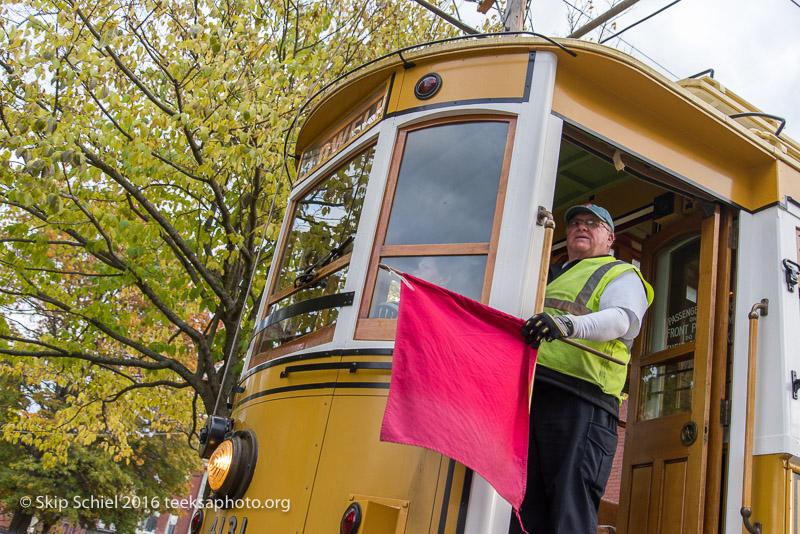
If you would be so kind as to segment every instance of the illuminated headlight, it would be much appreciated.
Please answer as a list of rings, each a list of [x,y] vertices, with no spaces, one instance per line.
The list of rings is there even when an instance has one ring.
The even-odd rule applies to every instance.
[[[249,430],[236,432],[218,446],[209,459],[207,467],[209,485],[214,492],[213,496],[219,498],[228,497],[235,500],[240,498],[245,492],[252,478],[257,458],[257,446],[255,434]]]

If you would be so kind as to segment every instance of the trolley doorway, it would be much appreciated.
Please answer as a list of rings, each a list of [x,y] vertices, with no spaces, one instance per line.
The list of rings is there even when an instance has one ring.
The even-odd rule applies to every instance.
[[[719,414],[725,387],[728,350],[728,302],[734,297],[730,289],[732,257],[728,243],[733,217],[729,210],[670,176],[596,140],[567,128],[561,147],[553,207],[557,227],[551,263],[563,262],[566,256],[563,216],[568,207],[588,201],[608,208],[615,220],[616,233],[612,254],[639,267],[655,290],[655,298],[631,352],[629,378],[624,391],[628,395],[620,409],[619,443],[612,472],[599,513],[600,532],[638,533],[663,532],[685,533],[716,532],[719,527],[724,429]]]

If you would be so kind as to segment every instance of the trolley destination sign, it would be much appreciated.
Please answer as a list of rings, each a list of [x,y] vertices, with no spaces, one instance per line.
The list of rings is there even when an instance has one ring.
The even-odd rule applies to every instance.
[[[330,132],[326,134],[303,153],[297,176],[302,178],[331,158],[343,148],[362,134],[381,118],[386,94],[385,85],[355,109],[335,126]]]

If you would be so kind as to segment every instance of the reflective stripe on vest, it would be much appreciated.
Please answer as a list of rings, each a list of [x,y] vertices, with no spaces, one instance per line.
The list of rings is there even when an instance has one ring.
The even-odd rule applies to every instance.
[[[612,268],[617,265],[625,265],[627,262],[619,261],[613,261],[597,268],[587,280],[579,292],[574,302],[572,301],[549,298],[545,298],[544,305],[545,307],[557,309],[573,315],[584,315],[594,312],[586,305],[605,274]]]
[[[556,315],[570,314],[583,315],[598,311],[600,296],[607,285],[616,277],[632,269],[642,280],[647,296],[648,304],[652,302],[652,289],[643,278],[638,269],[632,265],[609,256],[585,259],[548,284],[544,311]],[[599,358],[575,347],[557,341],[552,343],[544,343],[540,346],[537,358],[537,363],[567,375],[575,377],[597,385],[603,392],[613,395],[621,400],[621,393],[627,374],[627,367]],[[630,359],[629,349],[621,341],[616,339],[611,341],[599,342],[580,340],[580,342],[611,356],[626,362]]]

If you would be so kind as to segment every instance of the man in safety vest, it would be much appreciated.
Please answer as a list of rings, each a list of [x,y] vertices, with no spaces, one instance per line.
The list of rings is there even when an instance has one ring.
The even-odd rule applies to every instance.
[[[621,392],[626,380],[627,366],[614,363],[562,342],[548,343],[561,338],[573,338],[610,356],[628,363],[632,342],[640,329],[645,311],[652,301],[653,291],[636,267],[608,255],[614,240],[614,222],[608,211],[594,203],[570,207],[566,213],[568,262],[551,268],[543,312],[533,316],[523,325],[522,335],[538,352],[531,411],[527,489],[520,513],[524,527],[531,534],[596,534],[597,512],[611,470],[618,439],[617,430]],[[510,533],[521,532],[517,519],[512,517]]]

